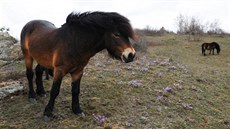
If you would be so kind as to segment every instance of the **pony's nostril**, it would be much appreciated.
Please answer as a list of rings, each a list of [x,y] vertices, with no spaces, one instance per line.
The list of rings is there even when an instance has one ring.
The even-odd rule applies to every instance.
[[[128,59],[131,60],[129,59],[133,59],[134,55],[131,53],[128,54]]]
[[[133,61],[134,57],[135,57],[135,53],[133,54],[134,53],[129,53],[127,56],[123,55],[123,59],[124,58],[126,63]]]

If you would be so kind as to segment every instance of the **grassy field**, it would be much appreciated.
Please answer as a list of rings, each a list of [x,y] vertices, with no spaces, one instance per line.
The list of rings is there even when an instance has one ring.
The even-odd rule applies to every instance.
[[[37,128],[41,129],[46,128],[61,129],[70,128],[91,129],[98,128],[128,129],[173,128],[178,129],[183,128],[226,129],[230,128],[230,37],[210,36],[199,37],[201,41],[188,41],[186,36],[170,35],[145,37],[149,43],[149,47],[146,53],[138,53],[137,58],[133,63],[126,64],[110,59],[105,53],[98,53],[89,63],[85,70],[81,85],[81,96],[80,103],[86,115],[85,117],[81,117],[74,115],[71,111],[71,96],[70,77],[66,76],[63,81],[60,93],[56,100],[54,113],[57,117],[52,121],[48,123],[43,121],[43,111],[48,100],[49,96],[38,99],[37,103],[33,104],[28,102],[26,90],[22,93],[12,96],[0,101],[0,128]],[[215,41],[220,43],[221,49],[220,55],[212,55],[202,56],[200,46],[203,41],[208,42]],[[50,90],[51,81],[44,81],[47,91]],[[25,85],[27,88],[27,83],[25,80]]]

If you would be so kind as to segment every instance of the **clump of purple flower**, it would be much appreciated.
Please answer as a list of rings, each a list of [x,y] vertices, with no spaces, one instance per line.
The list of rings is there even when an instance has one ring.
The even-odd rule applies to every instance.
[[[138,67],[137,70],[143,72],[148,71],[150,69],[143,67]]]
[[[155,74],[159,77],[162,77],[163,75],[163,73],[162,72],[158,72]]]
[[[105,121],[105,116],[97,115],[93,114],[94,120],[99,124],[103,124]]]
[[[172,88],[170,87],[166,87],[165,89],[164,87],[164,92],[167,93],[171,93],[172,92]]]
[[[178,64],[178,67],[183,70],[185,70],[183,71],[187,74],[189,72],[187,68],[182,64]]]
[[[126,84],[122,81],[118,81],[117,84],[119,85],[121,85]]]
[[[114,71],[117,73],[123,72],[122,71],[122,69],[118,68],[117,67]]]
[[[182,103],[182,105],[184,109],[188,109],[192,110],[193,109],[192,104],[184,103]]]
[[[139,87],[143,84],[141,83],[137,80],[132,80],[128,82],[129,87],[130,86]]]
[[[163,66],[169,65],[169,62],[165,61],[161,62],[159,62],[161,63],[158,65]]]
[[[94,66],[99,67],[105,67],[106,65],[100,62],[98,62],[94,64],[96,65]]]
[[[163,99],[164,98],[163,95],[159,95],[158,97],[157,95],[157,100],[159,101]]]
[[[178,67],[174,66],[169,66],[168,69],[170,70],[174,70]]]

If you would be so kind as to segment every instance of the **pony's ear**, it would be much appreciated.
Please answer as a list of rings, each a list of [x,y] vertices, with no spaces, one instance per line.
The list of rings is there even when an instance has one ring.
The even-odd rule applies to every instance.
[[[87,14],[87,11],[86,13],[82,13],[82,14],[78,12],[79,13],[75,12],[73,12],[69,14],[66,19],[66,23],[69,24],[74,24],[72,23],[77,24],[78,24],[80,20],[80,17],[84,17],[82,16]]]
[[[76,19],[74,17],[76,16],[74,12],[73,12],[69,14],[66,19],[66,23],[69,24],[73,24],[71,23],[75,22]]]

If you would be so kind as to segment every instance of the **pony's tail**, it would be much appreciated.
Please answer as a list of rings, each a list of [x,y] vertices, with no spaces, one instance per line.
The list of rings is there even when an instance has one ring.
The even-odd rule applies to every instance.
[[[23,54],[25,54],[26,49],[25,46],[25,41],[27,28],[28,27],[24,26],[21,32],[20,38],[21,48]]]
[[[30,34],[33,32],[34,28],[32,22],[33,21],[29,22],[28,22],[23,28],[21,32],[20,38],[21,48],[22,51],[24,55],[25,54],[27,50],[26,46],[25,46],[27,41],[26,40],[26,35],[27,37],[29,33]]]

